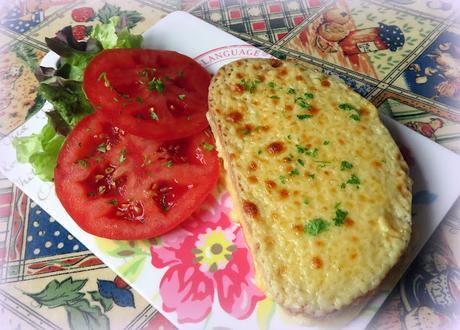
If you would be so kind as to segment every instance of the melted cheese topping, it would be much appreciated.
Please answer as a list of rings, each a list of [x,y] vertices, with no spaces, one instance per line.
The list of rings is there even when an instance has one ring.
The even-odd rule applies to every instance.
[[[210,88],[210,121],[234,187],[235,202],[243,213],[241,221],[248,245],[253,255],[259,281],[267,294],[291,313],[314,316],[321,316],[343,308],[376,287],[395,264],[408,245],[411,229],[410,213],[411,205],[410,181],[407,174],[408,169],[395,143],[379,119],[375,107],[338,80],[296,63],[270,60],[239,60],[224,67],[215,75]]]

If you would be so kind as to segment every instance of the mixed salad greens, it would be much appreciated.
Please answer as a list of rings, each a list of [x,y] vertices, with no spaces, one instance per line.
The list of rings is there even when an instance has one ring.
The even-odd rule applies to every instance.
[[[105,49],[122,48],[141,48],[143,40],[143,36],[132,34],[129,29],[129,20],[124,16],[114,16],[105,21],[106,23],[95,25],[87,41],[77,41],[72,34],[72,27],[68,26],[58,32],[54,38],[46,38],[46,42],[49,48],[60,56],[56,69],[47,67],[39,67],[36,71],[36,76],[40,82],[39,93],[52,104],[53,109],[47,112],[48,122],[39,133],[23,137],[18,137],[13,141],[19,162],[31,164],[37,176],[44,181],[52,181],[57,158],[65,138],[81,119],[94,111],[83,90],[82,83],[85,69],[91,59]]]

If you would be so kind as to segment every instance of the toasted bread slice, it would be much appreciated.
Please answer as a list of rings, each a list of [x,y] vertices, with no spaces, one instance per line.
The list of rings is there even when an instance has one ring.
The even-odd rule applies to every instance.
[[[209,120],[232,185],[232,197],[237,208],[241,210],[241,222],[247,243],[253,256],[259,285],[278,304],[293,314],[319,318],[353,305],[374,290],[408,247],[411,231],[411,182],[408,176],[408,168],[390,134],[380,121],[375,107],[340,81],[296,62],[262,59],[247,59],[230,63],[219,70],[212,80],[209,93]]]

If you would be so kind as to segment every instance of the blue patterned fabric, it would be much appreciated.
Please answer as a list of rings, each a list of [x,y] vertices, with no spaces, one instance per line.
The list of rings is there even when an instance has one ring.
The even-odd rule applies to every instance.
[[[66,230],[53,218],[51,217],[37,205],[35,203],[31,203],[29,212],[27,229],[25,258],[30,259],[74,252],[78,252],[87,250],[87,248],[75,238]]]

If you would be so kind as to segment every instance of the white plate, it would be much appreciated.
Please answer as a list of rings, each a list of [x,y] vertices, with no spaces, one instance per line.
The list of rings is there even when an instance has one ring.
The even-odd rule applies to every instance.
[[[111,241],[97,238],[81,230],[65,211],[54,193],[54,185],[38,180],[29,164],[18,164],[11,141],[16,137],[38,132],[46,122],[46,115],[40,112],[0,142],[0,170],[15,184],[116,272],[178,327],[198,329],[202,328],[223,327],[235,329],[251,329],[267,327],[273,329],[295,328],[268,299],[255,303],[236,295],[226,302],[216,288],[222,284],[212,279],[196,289],[208,293],[208,300],[200,299],[181,305],[180,294],[165,289],[166,276],[171,275],[173,267],[156,268],[152,265],[150,252],[151,242],[139,241],[134,243]],[[352,329],[365,328],[401,275],[423,246],[460,194],[460,157],[437,144],[389,118],[382,119],[399,145],[410,155],[411,175],[414,182],[414,228],[409,250],[400,268],[393,271],[368,305],[347,327]],[[213,73],[222,65],[241,57],[268,57],[269,55],[226,33],[184,12],[174,12],[144,33],[144,47],[174,50],[194,58]],[[190,227],[184,226],[157,240],[166,248],[171,248],[180,243],[182,235],[196,235],[198,241],[199,233],[190,231]],[[232,201],[226,200],[221,206],[211,205],[201,222],[217,217],[216,206],[227,215]],[[50,66],[56,63],[57,54],[49,53],[42,64]],[[183,259],[189,251],[176,246],[178,254]],[[183,323],[188,315],[201,321]],[[253,286],[251,273],[242,280]],[[232,223],[227,229],[235,233],[240,229]],[[187,261],[181,260],[176,267],[183,267]],[[211,309],[202,317],[206,304]],[[253,298],[258,295],[253,292],[248,296]]]

